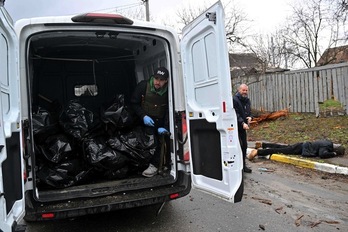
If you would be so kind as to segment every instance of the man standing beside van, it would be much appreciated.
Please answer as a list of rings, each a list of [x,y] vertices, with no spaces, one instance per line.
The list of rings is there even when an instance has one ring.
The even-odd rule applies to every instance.
[[[168,82],[169,74],[168,70],[164,67],[158,67],[154,72],[153,76],[148,80],[144,80],[139,83],[136,87],[131,100],[132,107],[137,115],[143,122],[145,126],[153,128],[155,132],[159,135],[164,135],[169,133],[167,129],[165,129],[169,127],[168,115]],[[154,154],[147,169],[143,171],[142,175],[146,177],[152,177],[157,174],[161,162],[164,162],[160,160],[161,154],[161,145],[163,144],[158,144]]]
[[[247,140],[247,135],[246,130],[250,129],[249,128],[249,122],[250,124],[252,118],[251,113],[251,106],[250,100],[248,97],[248,86],[245,84],[241,84],[238,88],[238,92],[234,95],[233,100],[233,104],[236,111],[237,118],[238,124],[238,132],[240,144],[243,156],[243,171],[247,173],[251,173],[253,171],[248,167],[246,166],[246,162]]]

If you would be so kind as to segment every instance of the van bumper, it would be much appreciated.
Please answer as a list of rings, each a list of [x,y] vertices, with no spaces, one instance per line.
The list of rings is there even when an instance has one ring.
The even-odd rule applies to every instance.
[[[191,191],[191,178],[189,173],[180,171],[178,173],[178,178],[176,182],[172,184],[149,189],[150,188],[134,191],[124,192],[102,197],[78,199],[72,199],[64,202],[44,203],[33,200],[32,196],[32,192],[26,192],[26,213],[24,219],[27,221],[41,221],[61,219],[72,218],[87,215],[101,213],[150,205],[158,204],[186,196]],[[52,217],[47,218],[43,216],[48,214],[55,215]]]

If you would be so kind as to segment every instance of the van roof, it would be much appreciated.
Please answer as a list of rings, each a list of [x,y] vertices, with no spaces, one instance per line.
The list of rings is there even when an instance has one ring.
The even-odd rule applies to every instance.
[[[21,28],[27,25],[34,24],[50,24],[71,23],[82,23],[80,22],[74,22],[73,19],[82,15],[84,14],[80,14],[78,15],[54,16],[39,17],[35,17],[31,18],[21,19],[15,22],[16,28]],[[173,27],[168,26],[161,24],[158,23],[141,20],[132,19],[124,17],[127,21],[132,21],[132,24],[121,24],[124,25],[149,28],[158,29],[162,30],[169,31],[174,34],[178,34],[177,33]],[[117,14],[113,14],[115,15],[124,16]],[[110,27],[110,24],[105,24],[106,26],[109,25]],[[88,22],[85,23],[88,24]],[[104,23],[99,23],[102,24]]]

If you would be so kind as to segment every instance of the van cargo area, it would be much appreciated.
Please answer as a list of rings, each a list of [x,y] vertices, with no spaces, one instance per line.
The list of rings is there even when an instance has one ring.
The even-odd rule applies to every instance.
[[[23,123],[24,134],[26,139],[26,156],[29,162],[27,168],[29,177],[33,182],[34,195],[26,198],[32,198],[39,202],[55,202],[79,198],[96,198],[109,195],[125,194],[134,190],[139,190],[137,199],[146,198],[146,191],[158,189],[163,193],[167,194],[183,191],[190,189],[190,183],[181,176],[186,174],[174,171],[176,167],[170,154],[174,155],[172,139],[167,148],[168,169],[162,174],[148,179],[140,174],[146,168],[156,145],[156,135],[143,128],[141,121],[134,116],[130,107],[130,98],[135,87],[140,80],[149,78],[156,67],[167,66],[169,50],[165,40],[151,35],[100,30],[90,31],[52,31],[35,34],[28,41],[27,67],[28,117]],[[114,198],[109,202],[115,202]]]

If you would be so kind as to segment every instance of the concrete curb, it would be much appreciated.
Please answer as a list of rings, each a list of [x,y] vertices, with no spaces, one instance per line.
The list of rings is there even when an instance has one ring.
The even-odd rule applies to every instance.
[[[308,160],[290,156],[278,154],[274,154],[270,156],[270,160],[273,160],[279,162],[286,163],[301,167],[313,169],[325,172],[339,174],[348,175],[348,167],[344,167],[336,165],[325,163],[316,162]]]
[[[308,168],[321,171],[330,173],[348,175],[348,167],[341,166],[327,163],[322,163],[300,158],[287,155],[277,154],[272,154],[269,159],[275,161],[290,164],[301,167],[306,168]],[[248,141],[248,145],[247,154],[252,150],[253,150],[255,146],[255,142],[251,141]]]

